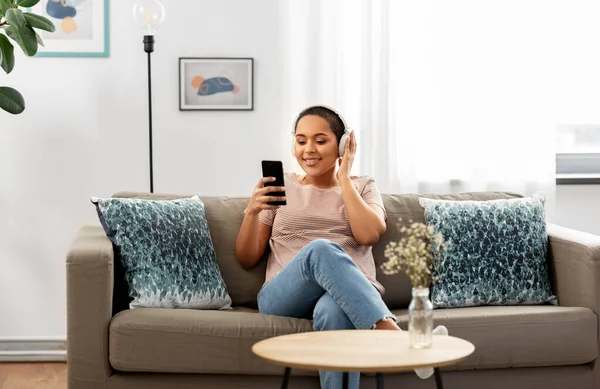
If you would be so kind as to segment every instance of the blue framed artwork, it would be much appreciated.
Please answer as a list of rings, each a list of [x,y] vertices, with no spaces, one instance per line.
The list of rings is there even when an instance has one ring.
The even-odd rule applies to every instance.
[[[109,57],[109,0],[41,0],[38,4],[31,8],[30,11],[50,19],[54,24],[56,28],[55,32],[40,31],[39,34],[45,46],[40,46],[36,56],[41,57]]]
[[[179,111],[216,110],[253,110],[253,58],[191,58],[181,57],[179,61]]]

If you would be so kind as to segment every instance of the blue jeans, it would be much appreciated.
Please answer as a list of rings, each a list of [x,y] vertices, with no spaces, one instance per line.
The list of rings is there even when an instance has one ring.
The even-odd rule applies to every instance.
[[[394,317],[383,301],[380,293],[368,280],[353,261],[339,245],[324,239],[317,239],[308,244],[272,279],[263,286],[258,295],[259,312],[265,314],[309,319],[313,319],[313,328],[319,331],[353,329],[371,329],[381,319]],[[342,373],[320,371],[321,389],[342,389]],[[360,373],[350,373],[349,378],[349,388],[359,389]]]

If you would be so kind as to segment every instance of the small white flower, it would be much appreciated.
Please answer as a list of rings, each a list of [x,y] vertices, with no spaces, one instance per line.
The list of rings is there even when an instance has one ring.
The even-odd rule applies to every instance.
[[[433,226],[427,226],[422,223],[415,223],[409,219],[409,227],[404,226],[399,226],[399,230],[403,236],[398,242],[391,242],[385,247],[384,256],[389,260],[380,266],[385,274],[389,275],[401,272],[405,273],[411,282],[412,287],[429,287],[432,281],[436,281],[436,277],[432,275],[432,268],[440,261],[442,253],[446,248],[446,244],[441,234],[435,234]]]

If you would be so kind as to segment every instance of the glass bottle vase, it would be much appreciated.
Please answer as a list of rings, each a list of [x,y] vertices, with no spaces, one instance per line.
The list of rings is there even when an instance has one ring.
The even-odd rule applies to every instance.
[[[433,315],[433,305],[429,298],[430,293],[429,288],[412,288],[412,299],[409,306],[409,347],[417,349],[427,348],[432,345]]]

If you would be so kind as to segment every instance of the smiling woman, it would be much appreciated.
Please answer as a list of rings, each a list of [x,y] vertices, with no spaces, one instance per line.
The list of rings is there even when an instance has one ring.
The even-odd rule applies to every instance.
[[[343,118],[329,107],[317,106],[302,110],[294,124],[292,152],[305,175],[285,174],[285,188],[264,185],[272,180],[268,176],[259,181],[247,208],[236,242],[236,254],[241,265],[246,268],[253,267],[262,257],[268,243],[270,250],[264,284],[258,295],[259,311],[264,314],[311,319],[315,330],[371,329],[400,330],[393,315],[382,300],[383,286],[377,281],[372,247],[386,230],[386,215],[381,195],[373,178],[368,176],[351,176],[350,172],[357,152],[357,143],[353,131],[348,132]],[[320,371],[321,388],[341,387],[343,378],[341,373]],[[269,202],[281,200],[270,193],[285,189],[286,206],[272,206]],[[359,388],[359,373],[351,373],[350,388]],[[420,373],[424,376],[434,373],[431,369]]]

